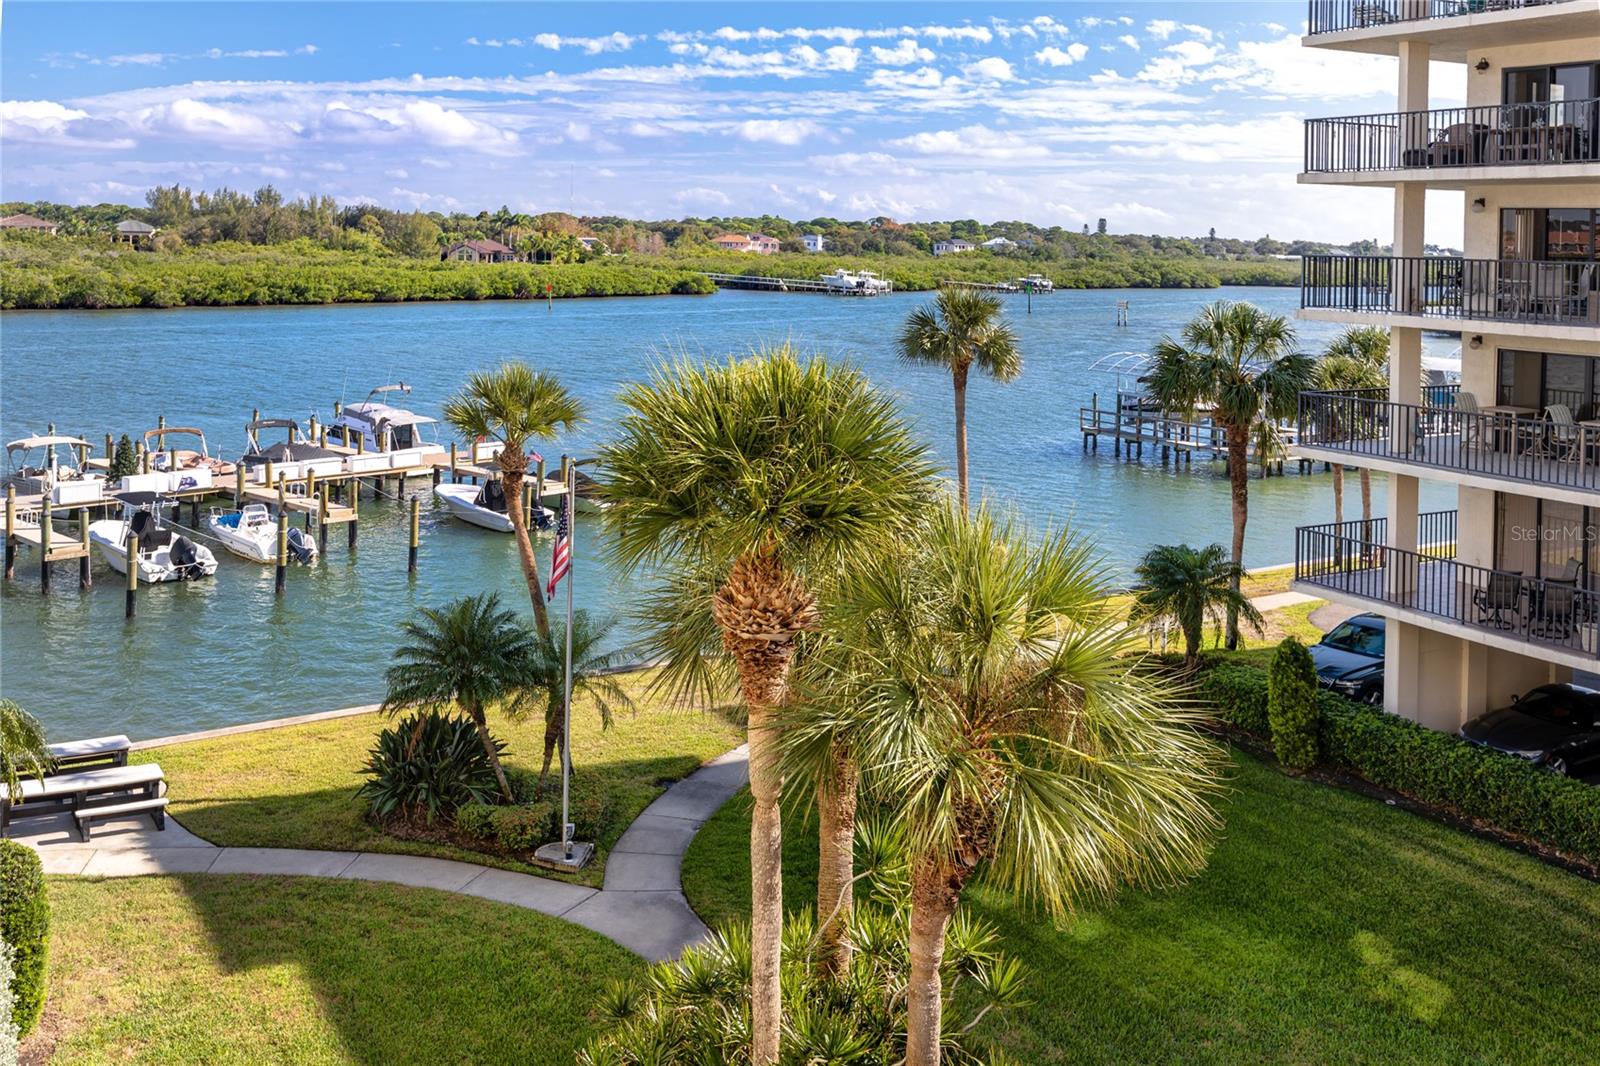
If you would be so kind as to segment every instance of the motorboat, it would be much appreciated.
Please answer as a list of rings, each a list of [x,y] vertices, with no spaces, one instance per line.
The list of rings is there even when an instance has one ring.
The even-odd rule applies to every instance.
[[[89,540],[97,546],[106,562],[119,574],[127,574],[129,562],[127,550],[130,537],[134,540],[135,560],[139,580],[150,583],[160,583],[195,579],[212,576],[218,564],[208,548],[160,525],[160,494],[148,492],[112,493],[112,497],[124,504],[124,517],[93,522],[88,527]]]
[[[341,407],[334,421],[327,427],[330,440],[344,447],[357,449],[361,454],[350,458],[346,465],[350,473],[376,473],[426,466],[445,451],[431,427],[437,424],[437,420],[385,402],[382,398],[392,394],[409,395],[411,387],[403,382],[375,387],[370,391],[366,400]]]
[[[236,511],[216,511],[208,518],[208,530],[226,549],[243,558],[260,563],[275,563],[278,555],[278,523],[265,504],[251,503]],[[289,526],[286,531],[286,547],[289,558],[307,564],[314,562],[319,554],[315,540],[300,527]]]
[[[1053,292],[1054,288],[1053,281],[1042,274],[1034,273],[1018,279],[1018,285],[1024,289],[1030,289],[1034,292],[1039,293]]]
[[[150,470],[162,472],[177,472],[201,469],[209,471],[213,483],[234,476],[236,465],[210,455],[203,430],[191,427],[163,427],[144,432],[145,450],[150,454]],[[196,438],[197,448],[185,449],[171,447],[167,439],[171,436],[183,436]]]
[[[272,467],[274,481],[280,478],[292,482],[303,480],[310,473],[316,473],[319,477],[344,473],[346,453],[312,443],[303,436],[299,423],[291,419],[259,418],[246,424],[246,449],[241,461],[247,472],[247,478],[254,483],[267,483],[267,465]],[[273,444],[262,444],[263,430],[285,430],[285,439]]]
[[[874,295],[891,290],[893,284],[869,271],[853,272],[841,267],[829,273],[821,274],[819,278],[831,293],[850,295]]]
[[[574,472],[575,491],[574,510],[581,513],[603,513],[611,504],[601,497],[601,485],[594,479],[580,469]]]
[[[87,454],[90,445],[83,439],[64,435],[46,434],[22,438],[6,443],[8,482],[15,486],[19,495],[49,495],[52,505],[74,505],[101,501],[104,494],[104,478],[102,474],[89,470],[82,465],[81,457]]]
[[[474,525],[497,532],[510,533],[514,529],[508,510],[508,503],[501,480],[492,478],[480,486],[464,483],[443,483],[434,487],[434,494],[445,503],[455,517]],[[536,507],[533,524],[536,529],[547,529],[555,519],[554,512],[547,508]]]
[[[879,276],[875,272],[867,270],[857,272],[858,286],[864,293],[869,294],[883,293],[892,291],[892,282]]]

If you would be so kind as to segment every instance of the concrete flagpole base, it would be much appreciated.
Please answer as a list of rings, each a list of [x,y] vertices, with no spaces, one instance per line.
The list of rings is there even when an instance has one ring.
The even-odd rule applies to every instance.
[[[558,841],[538,847],[534,854],[535,861],[541,865],[557,870],[568,871],[576,871],[581,869],[593,859],[595,851],[595,844],[583,842],[572,842],[568,845]]]

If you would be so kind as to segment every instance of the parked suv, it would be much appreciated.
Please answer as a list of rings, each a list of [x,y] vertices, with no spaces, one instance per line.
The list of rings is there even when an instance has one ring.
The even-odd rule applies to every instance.
[[[1382,705],[1385,640],[1385,621],[1381,616],[1361,613],[1341,623],[1309,650],[1321,685],[1349,699],[1376,705]]]

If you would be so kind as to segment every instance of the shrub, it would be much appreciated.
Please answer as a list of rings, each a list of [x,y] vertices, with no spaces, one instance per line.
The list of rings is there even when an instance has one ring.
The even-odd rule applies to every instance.
[[[1540,769],[1516,758],[1490,751],[1375,708],[1321,690],[1316,699],[1319,741],[1325,760],[1379,786],[1529,838],[1593,863],[1600,863],[1600,788]],[[1263,738],[1269,681],[1262,671],[1236,663],[1210,668],[1199,682],[1202,696],[1214,704],[1218,718]]]
[[[530,804],[498,807],[492,810],[490,821],[494,839],[504,850],[520,853],[531,852],[541,845],[559,837],[556,825],[559,813],[558,808],[547,800]]]
[[[1291,635],[1282,641],[1272,659],[1269,675],[1267,715],[1275,753],[1282,764],[1295,770],[1306,770],[1315,765],[1318,757],[1318,720],[1317,701],[1318,689],[1315,667],[1306,648]]]
[[[50,916],[40,860],[34,850],[13,841],[0,840],[0,939],[11,946],[13,975],[9,984],[12,999],[10,1017],[20,1036],[27,1036],[37,1022],[44,1004]]]
[[[492,817],[496,808],[491,804],[474,801],[457,807],[454,818],[457,830],[464,835],[478,840],[491,841],[494,835]]]
[[[19,1032],[13,1017],[13,996],[11,985],[14,978],[13,950],[4,940],[0,940],[0,1066],[13,1066],[18,1061],[19,1043]]]
[[[356,793],[367,798],[373,817],[431,824],[438,818],[450,816],[464,804],[491,802],[497,795],[497,782],[477,728],[471,720],[430,711],[415,713],[380,734],[361,773],[371,778]],[[497,752],[505,747],[500,741],[494,741]]]

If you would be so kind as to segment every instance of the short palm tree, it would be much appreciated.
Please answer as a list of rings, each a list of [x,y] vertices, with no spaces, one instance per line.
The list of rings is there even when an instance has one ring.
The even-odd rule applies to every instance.
[[[635,704],[626,687],[617,680],[615,669],[621,661],[622,649],[602,650],[610,641],[616,625],[614,620],[593,621],[587,611],[577,610],[572,618],[572,698],[587,694],[599,709],[603,727],[609,727],[617,710],[634,711]],[[566,646],[565,626],[558,622],[548,637],[537,636],[532,654],[530,683],[545,694],[545,725],[543,758],[537,788],[543,791],[555,751],[561,740],[564,722]]]
[[[507,609],[501,607],[497,592],[460,598],[440,609],[421,608],[420,619],[401,623],[406,642],[394,652],[394,663],[385,673],[387,691],[380,710],[390,714],[413,707],[442,710],[457,704],[476,724],[504,800],[515,801],[486,722],[486,709],[498,705],[512,718],[527,713],[544,692],[531,672],[540,638]]]
[[[1386,390],[1388,386],[1388,357],[1390,333],[1381,327],[1348,327],[1330,342],[1315,368],[1316,388],[1332,391],[1359,390]],[[1370,522],[1372,515],[1371,471],[1363,467],[1359,470],[1364,522]],[[1334,464],[1332,473],[1335,502],[1335,523],[1343,523],[1343,465]],[[1335,432],[1348,432],[1357,427],[1334,426]]]
[[[955,417],[955,448],[959,498],[963,507],[968,505],[969,491],[966,397],[969,374],[974,367],[1004,384],[1017,378],[1023,368],[1017,338],[1011,328],[1001,320],[1002,304],[998,297],[986,292],[955,287],[940,289],[934,304],[914,311],[903,326],[897,345],[900,357],[909,363],[934,365],[951,373],[953,382]]]
[[[1220,751],[1195,728],[1197,720],[1133,654],[1138,638],[1104,606],[1105,575],[1086,546],[1065,532],[1038,537],[982,506],[971,516],[953,506],[938,510],[918,535],[843,579],[824,622],[830,637],[849,645],[854,669],[838,679],[826,706],[791,728],[785,743],[796,752],[838,728],[856,728],[863,781],[905,830],[910,869],[911,910],[906,1063],[917,1066],[939,1063],[942,1025],[941,966],[948,927],[964,888],[975,875],[1001,890],[1041,901],[1055,912],[1108,896],[1124,883],[1167,884],[1202,867],[1218,823],[1207,801],[1216,789]]]
[[[831,575],[845,558],[906,525],[928,499],[934,468],[887,396],[874,389],[860,372],[815,357],[801,358],[785,344],[722,364],[697,365],[685,360],[657,368],[648,382],[625,388],[617,436],[601,453],[614,559],[623,568],[671,566],[679,574],[677,606],[649,641],[670,657],[699,661],[713,632],[734,672],[748,715],[751,790],[754,800],[751,837],[753,964],[751,1060],[760,1066],[776,1061],[781,1023],[779,973],[782,913],[779,736],[773,717],[788,695],[791,665],[802,635],[815,627],[818,608],[813,574]]]
[[[54,761],[48,751],[43,727],[32,715],[10,698],[0,698],[0,786],[4,791],[4,795],[14,800],[20,797],[21,779],[25,776],[40,777],[52,768]]]
[[[1288,418],[1297,411],[1299,394],[1312,385],[1313,369],[1311,359],[1294,351],[1295,332],[1285,317],[1268,313],[1250,303],[1223,301],[1208,304],[1182,331],[1179,339],[1164,337],[1157,343],[1146,382],[1152,397],[1166,410],[1188,412],[1207,407],[1215,423],[1225,431],[1232,502],[1232,562],[1242,567],[1249,494],[1248,454],[1258,421]],[[1238,611],[1229,608],[1225,641],[1230,650],[1239,647]]]
[[[528,447],[532,441],[552,438],[560,431],[569,431],[584,420],[582,404],[555,378],[519,362],[506,362],[494,370],[471,373],[464,389],[444,403],[445,419],[468,440],[495,440],[503,446],[496,460],[503,476],[505,497],[539,634],[548,637],[550,630],[543,585],[521,502],[523,483],[528,471]]]
[[[1184,643],[1184,669],[1192,672],[1197,666],[1206,624],[1219,625],[1231,607],[1243,622],[1259,632],[1263,621],[1260,613],[1236,587],[1237,569],[1220,543],[1197,549],[1186,544],[1156,546],[1145,554],[1135,569],[1140,586],[1135,597],[1130,619],[1154,625],[1172,622],[1182,634]]]

